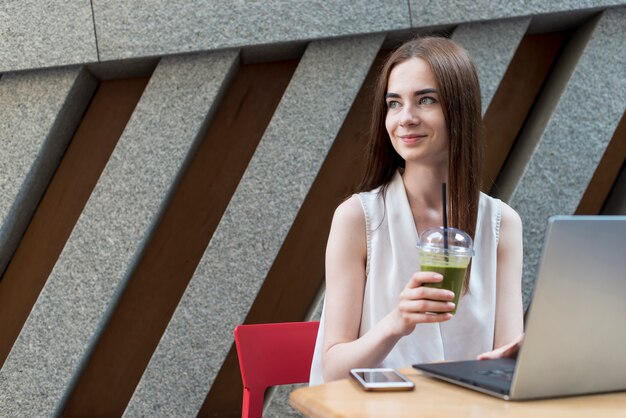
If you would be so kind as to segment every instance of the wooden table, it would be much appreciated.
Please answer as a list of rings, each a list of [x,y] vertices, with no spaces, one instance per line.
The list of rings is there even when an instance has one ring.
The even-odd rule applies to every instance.
[[[415,390],[406,392],[365,392],[349,379],[340,380],[319,386],[298,388],[291,393],[289,401],[292,407],[309,417],[318,418],[359,417],[474,417],[522,417],[526,418],[555,417],[626,417],[626,392],[519,402],[506,401],[427,377],[420,372],[411,368],[405,368],[400,370],[416,384]]]

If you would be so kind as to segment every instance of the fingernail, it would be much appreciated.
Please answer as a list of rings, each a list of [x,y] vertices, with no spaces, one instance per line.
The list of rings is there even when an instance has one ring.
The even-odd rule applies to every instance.
[[[443,279],[443,276],[442,275],[438,273],[434,273],[433,276],[433,278],[438,279]]]

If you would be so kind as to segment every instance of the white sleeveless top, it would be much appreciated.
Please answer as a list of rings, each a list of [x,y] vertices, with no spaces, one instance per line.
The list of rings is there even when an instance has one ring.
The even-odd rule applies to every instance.
[[[469,292],[461,297],[456,315],[450,320],[442,323],[418,324],[412,333],[401,338],[379,366],[392,368],[405,367],[412,364],[446,360],[450,361],[474,359],[477,355],[492,349],[494,338],[497,246],[500,224],[500,201],[481,193],[479,205],[474,243],[475,255],[472,262]],[[389,185],[384,200],[379,188],[373,191],[357,194],[365,212],[367,247],[366,283],[359,336],[364,335],[379,321],[397,306],[399,294],[415,271],[419,270],[420,261],[416,245],[419,240],[401,175],[397,171]],[[323,309],[310,373],[310,385],[323,384],[322,369],[322,358],[325,316]]]

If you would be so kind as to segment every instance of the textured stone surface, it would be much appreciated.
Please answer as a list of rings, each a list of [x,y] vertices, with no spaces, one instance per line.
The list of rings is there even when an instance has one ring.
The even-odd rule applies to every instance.
[[[626,4],[626,0],[532,0],[508,2],[453,0],[346,0],[324,1],[294,0],[232,0],[225,2],[218,0],[69,0],[40,2],[33,0],[4,0],[0,8],[0,72],[131,58],[149,57],[254,45],[276,47],[284,43],[425,27],[435,27],[467,22],[556,13],[572,15],[579,11],[598,9]]]
[[[387,31],[410,28],[407,0],[344,0],[330,1],[284,0],[251,1],[239,0],[208,0],[191,2],[183,0],[93,0],[100,56],[104,60],[202,50],[249,45],[258,45]]]
[[[35,0],[3,0],[0,5],[0,72],[84,63],[98,61],[91,4],[90,0],[39,1]]]
[[[191,149],[201,135],[201,130],[226,77],[231,74],[238,53],[232,52],[165,59],[158,66],[114,151],[22,331],[0,373],[0,404],[6,416],[51,416],[67,394],[81,364],[86,358],[119,292],[142,250],[143,242],[149,234]]]
[[[17,246],[58,164],[86,106],[96,86],[96,81],[83,70],[76,67],[72,68],[4,74],[0,82],[0,276],[5,269]]]
[[[382,36],[314,42],[307,49],[202,259],[127,408],[125,416],[196,416],[232,344],[234,326],[243,321],[274,260],[321,165],[382,43]]]
[[[552,1],[538,0],[508,1],[478,0],[474,1],[460,0],[408,0],[410,6],[412,23],[413,27],[431,26],[483,20],[487,20],[535,15],[540,14],[572,11],[620,5],[625,4],[624,0],[556,0]]]
[[[500,82],[530,22],[530,18],[519,18],[506,20],[476,23],[461,24],[453,32],[452,39],[464,46],[471,55],[477,68],[481,89],[482,114],[484,114],[495,93]]]
[[[549,119],[520,176],[515,176],[510,201],[511,205],[520,213],[524,226],[524,297],[526,304],[531,295],[543,241],[547,219],[551,215],[574,213],[623,113],[626,100],[626,79],[623,72],[626,67],[626,51],[622,45],[626,35],[626,8],[615,8],[604,12],[571,75],[551,115],[540,115]]]

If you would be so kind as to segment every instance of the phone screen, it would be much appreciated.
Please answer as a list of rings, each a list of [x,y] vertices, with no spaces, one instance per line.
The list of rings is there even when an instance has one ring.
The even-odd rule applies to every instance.
[[[359,371],[354,373],[356,374],[367,383],[379,383],[400,382],[404,382],[405,380],[401,378],[398,374],[391,371]]]

